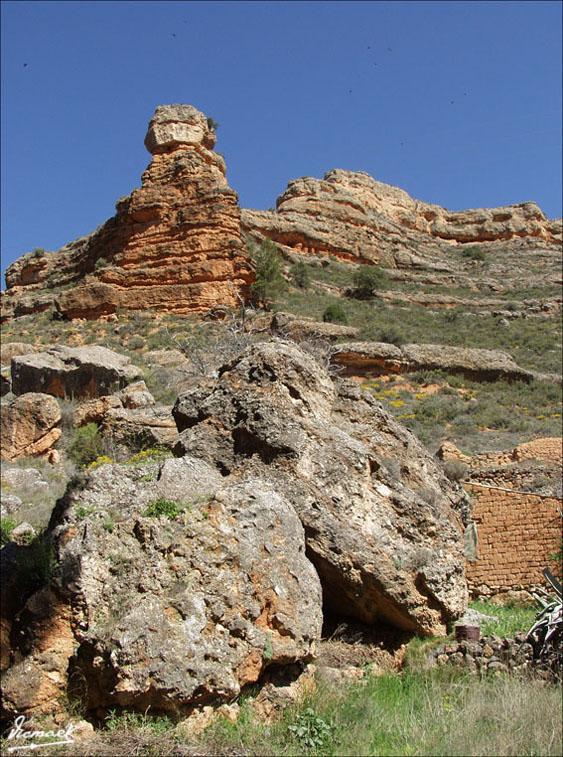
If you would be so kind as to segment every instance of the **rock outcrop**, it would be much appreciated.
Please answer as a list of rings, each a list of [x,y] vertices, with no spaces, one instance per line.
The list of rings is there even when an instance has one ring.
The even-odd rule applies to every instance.
[[[246,684],[256,682],[268,667],[310,661],[320,636],[323,611],[373,624],[386,623],[413,633],[438,634],[465,611],[467,600],[460,521],[454,509],[457,493],[416,439],[370,396],[346,381],[333,382],[314,360],[295,345],[279,341],[254,345],[222,367],[217,378],[179,397],[173,412],[180,433],[174,449],[179,459],[135,466],[101,465],[57,502],[46,536],[54,545],[57,563],[47,584],[27,598],[24,608],[2,622],[15,646],[2,682],[7,715],[54,710],[64,692],[75,692],[91,710],[120,706],[144,711],[149,707],[175,715],[187,715],[194,706],[231,701]]]
[[[91,234],[71,242],[56,253],[38,249],[19,258],[6,271],[7,290],[3,300],[2,319],[55,308],[61,318],[104,318],[121,308],[134,310],[154,308],[161,312],[200,313],[218,306],[237,306],[237,295],[246,296],[254,274],[241,234],[257,242],[267,237],[276,242],[288,257],[301,254],[329,256],[355,263],[382,263],[391,268],[434,277],[433,283],[464,285],[466,277],[457,278],[459,263],[449,255],[456,245],[512,246],[518,258],[518,244],[531,244],[535,259],[547,251],[548,265],[540,274],[560,281],[561,219],[549,220],[533,201],[498,208],[450,211],[442,207],[412,199],[405,191],[375,180],[368,174],[337,169],[327,172],[323,179],[305,177],[291,181],[278,199],[276,212],[239,209],[237,193],[228,186],[224,159],[213,151],[216,139],[211,120],[190,105],[159,106],[149,124],[145,145],[154,158],[142,176],[142,186],[116,202],[116,215]],[[504,271],[498,275],[491,267],[491,277],[502,282]]]
[[[6,277],[8,289],[5,301],[6,314],[22,314],[54,305],[61,316],[72,318],[95,318],[115,312],[118,307],[133,310],[156,308],[161,312],[191,313],[205,311],[216,305],[237,305],[237,291],[245,291],[253,276],[241,234],[238,195],[227,185],[224,159],[212,151],[217,137],[202,113],[188,105],[159,106],[150,122],[145,144],[154,157],[142,177],[142,186],[116,203],[117,214],[91,235],[71,243],[56,253],[35,252],[26,254],[7,268]],[[48,287],[54,290],[52,294],[43,291]],[[27,306],[22,301],[27,293]]]
[[[467,598],[458,520],[451,507],[457,496],[417,439],[367,394],[347,382],[334,383],[305,352],[289,344],[279,342],[255,346],[221,368],[217,382],[180,395],[173,411],[180,434],[174,453],[198,456],[226,476],[252,475],[274,484],[276,489],[296,510],[305,528],[308,553],[322,579],[326,609],[370,623],[383,621],[406,630],[429,634],[444,632],[448,622],[464,611]]]
[[[25,457],[41,455],[50,450],[63,434],[57,426],[61,419],[61,412],[58,403],[54,397],[40,393],[25,393],[10,402],[2,407],[1,422],[1,456],[8,460],[14,460]]]
[[[4,707],[10,713],[52,709],[69,684],[87,682],[80,692],[88,708],[124,706],[144,711],[149,707],[175,715],[188,713],[195,705],[235,698],[244,685],[256,682],[265,667],[310,659],[321,630],[321,590],[317,574],[305,554],[304,530],[292,507],[261,480],[225,484],[221,475],[204,462],[187,457],[150,466],[104,466],[92,472],[85,487],[60,502],[50,528],[57,547],[58,565],[50,585],[33,595],[13,626],[12,638],[21,638],[29,654],[10,668],[3,678]],[[158,514],[158,502],[176,502],[178,513]]]
[[[41,392],[63,398],[93,398],[111,394],[117,389],[122,388],[139,377],[141,372],[128,358],[104,347],[94,346],[75,348],[60,345],[50,348],[44,352],[25,355],[16,355],[11,362],[12,392],[17,395],[29,392]]]
[[[343,369],[346,375],[371,376],[406,373],[421,370],[440,370],[450,373],[464,375],[467,379],[491,381],[502,379],[509,381],[519,380],[529,382],[534,378],[534,374],[518,366],[511,356],[503,351],[430,344],[410,344],[399,346],[387,343],[369,342],[338,343],[332,350],[331,361]]]
[[[371,263],[380,262],[393,267],[442,269],[449,266],[440,252],[452,244],[493,242],[531,236],[542,245],[562,242],[561,219],[549,221],[533,201],[499,208],[458,211],[449,211],[440,206],[412,199],[404,190],[377,181],[365,172],[331,170],[321,179],[305,177],[290,182],[286,190],[277,200],[275,212],[243,210],[243,228],[248,235],[257,238],[268,237],[288,250],[304,254],[331,255],[342,260]]]

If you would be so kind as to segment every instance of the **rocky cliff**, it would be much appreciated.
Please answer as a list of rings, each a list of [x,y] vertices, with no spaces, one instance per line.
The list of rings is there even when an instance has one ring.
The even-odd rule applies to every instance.
[[[241,237],[240,214],[237,194],[227,185],[224,159],[213,151],[216,138],[204,115],[190,105],[174,105],[157,108],[149,124],[145,145],[153,157],[142,177],[142,186],[116,202],[116,214],[91,235],[69,244],[56,253],[28,253],[13,263],[5,272],[8,289],[5,305],[8,315],[42,310],[53,306],[66,317],[94,318],[114,312],[118,308],[137,310],[154,307],[163,312],[191,313],[205,311],[217,304],[231,306],[237,302],[236,291],[245,291],[253,276]]]
[[[236,193],[227,185],[224,158],[212,151],[217,137],[203,114],[190,105],[159,106],[150,122],[145,144],[154,157],[142,177],[142,186],[116,203],[116,214],[91,235],[73,241],[57,252],[34,251],[19,258],[6,271],[7,290],[3,303],[3,319],[54,308],[64,317],[96,318],[115,312],[119,308],[138,310],[157,308],[160,312],[199,313],[216,305],[235,306],[238,292],[245,295],[254,276],[242,235],[256,242],[269,237],[287,254],[327,255],[356,263],[380,263],[408,272],[431,271],[433,284],[465,285],[456,279],[458,265],[450,253],[457,245],[509,246],[516,259],[531,251],[536,259],[547,257],[545,272],[559,271],[562,234],[561,219],[548,220],[535,203],[527,202],[506,207],[455,212],[411,198],[404,190],[377,181],[364,172],[331,170],[321,179],[306,177],[291,181],[277,201],[277,211],[241,210]]]
[[[298,253],[331,255],[339,259],[360,262],[381,262],[389,266],[406,267],[419,263],[427,257],[436,265],[440,263],[440,250],[453,244],[493,242],[529,237],[543,246],[561,242],[561,220],[548,220],[536,204],[529,202],[498,208],[453,212],[440,206],[415,200],[401,189],[376,181],[367,173],[331,169],[322,179],[305,177],[291,181],[283,194],[278,198],[276,212],[243,210],[243,227],[246,233],[257,238],[266,237]]]

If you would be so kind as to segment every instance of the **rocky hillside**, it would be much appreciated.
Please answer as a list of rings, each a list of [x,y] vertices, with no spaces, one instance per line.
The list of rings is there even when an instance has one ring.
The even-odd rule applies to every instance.
[[[275,211],[240,210],[235,192],[226,184],[224,160],[214,152],[214,124],[191,106],[157,107],[145,141],[152,158],[139,188],[117,202],[117,214],[92,234],[55,252],[29,252],[9,267],[3,302],[2,384],[2,597],[1,606],[3,718],[54,716],[77,703],[90,720],[101,722],[113,707],[192,719],[211,707],[226,708],[251,686],[281,675],[295,685],[309,676],[307,666],[344,622],[381,636],[395,668],[401,665],[405,640],[414,635],[444,636],[468,607],[467,560],[476,558],[471,499],[461,484],[484,466],[502,467],[501,483],[552,498],[561,488],[559,440],[561,417],[561,223],[547,220],[534,203],[454,213],[421,202],[360,172],[330,171],[323,180],[305,178],[290,182]],[[249,252],[272,249],[277,276],[270,311],[240,307],[260,271]],[[380,276],[372,289],[362,291],[357,276],[366,272]],[[529,441],[542,436],[546,459],[531,454]]]
[[[100,318],[121,309],[201,314],[216,305],[231,306],[237,303],[237,292],[246,297],[254,275],[243,237],[250,240],[272,239],[286,256],[305,255],[367,264],[382,263],[392,271],[395,279],[449,287],[475,287],[473,277],[462,269],[458,252],[479,243],[495,264],[482,286],[494,291],[505,289],[509,281],[518,281],[524,265],[528,270],[528,284],[560,283],[561,219],[549,221],[535,203],[527,202],[507,207],[456,212],[413,199],[401,189],[378,182],[364,172],[330,170],[322,180],[307,177],[291,181],[273,211],[240,210],[236,193],[226,184],[224,159],[212,150],[217,139],[205,116],[190,105],[159,106],[150,122],[145,144],[153,158],[142,176],[142,187],[116,203],[116,215],[89,236],[73,241],[57,252],[35,251],[20,258],[7,268],[2,319],[49,309],[66,318]]]

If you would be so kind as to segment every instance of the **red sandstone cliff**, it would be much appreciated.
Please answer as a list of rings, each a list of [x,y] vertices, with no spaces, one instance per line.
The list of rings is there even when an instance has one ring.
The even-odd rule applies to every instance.
[[[242,210],[242,220],[245,233],[256,238],[267,237],[298,253],[330,255],[340,259],[361,262],[381,262],[390,266],[408,267],[428,258],[429,268],[439,263],[439,251],[446,244],[494,242],[529,237],[543,247],[562,243],[561,219],[548,220],[535,203],[528,202],[500,208],[459,211],[449,211],[439,206],[414,200],[403,190],[377,181],[365,172],[331,170],[321,179],[305,177],[291,181],[283,194],[278,198],[276,212]]]
[[[117,213],[93,234],[69,244],[57,253],[24,255],[6,270],[7,290],[4,307],[16,314],[44,309],[54,304],[58,311],[68,317],[96,318],[122,308],[136,310],[154,307],[163,312],[172,311],[180,313],[203,312],[215,305],[234,306],[237,302],[236,291],[245,291],[254,276],[241,238],[240,211],[237,194],[227,185],[224,159],[212,151],[216,138],[204,115],[191,106],[175,105],[157,108],[149,126],[145,144],[154,157],[142,177],[142,187],[116,203]],[[75,285],[56,295],[49,293],[49,289],[64,287],[70,284]]]
[[[434,283],[450,285],[456,280],[456,266],[447,253],[457,244],[511,245],[514,259],[531,246],[537,259],[547,256],[545,271],[556,270],[562,238],[561,219],[548,220],[535,203],[528,202],[501,208],[454,211],[412,199],[404,190],[375,181],[368,173],[331,170],[321,179],[305,177],[290,182],[285,192],[278,198],[276,211],[241,210],[236,193],[226,184],[224,159],[213,151],[216,138],[204,115],[188,104],[157,107],[149,126],[145,144],[154,157],[142,177],[142,187],[116,203],[116,214],[91,235],[71,242],[56,253],[27,253],[5,271],[8,288],[3,301],[3,319],[55,307],[63,316],[94,318],[114,312],[118,308],[138,310],[156,307],[160,312],[199,313],[217,305],[236,306],[237,291],[245,295],[254,275],[241,235],[256,241],[269,237],[287,253],[331,255],[339,259],[362,263],[380,262],[410,275],[413,270],[431,271]]]

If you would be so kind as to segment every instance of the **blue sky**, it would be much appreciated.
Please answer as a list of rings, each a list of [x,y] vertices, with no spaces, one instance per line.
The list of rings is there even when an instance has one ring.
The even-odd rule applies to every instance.
[[[305,175],[319,177],[332,168],[368,171],[375,179],[404,188],[412,197],[456,210],[535,200],[549,217],[561,216],[562,23],[560,2],[241,2],[23,2],[2,1],[2,272],[9,263],[34,247],[54,249],[94,229],[114,213],[115,200],[135,189],[150,158],[142,143],[155,106],[180,102],[194,105],[219,123],[217,149],[226,156],[228,182],[239,194],[242,207],[269,208],[291,180]]]

